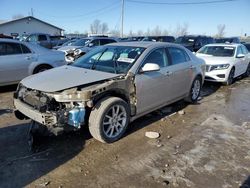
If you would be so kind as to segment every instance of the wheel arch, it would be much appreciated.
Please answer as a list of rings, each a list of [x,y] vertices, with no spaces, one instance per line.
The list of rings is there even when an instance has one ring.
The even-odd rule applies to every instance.
[[[100,95],[95,96],[93,100],[93,104],[95,105],[96,103],[104,98],[109,97],[118,97],[122,99],[129,104],[130,104],[130,102],[129,98],[126,94],[126,91],[122,89],[111,89],[113,90],[109,90],[99,94]]]
[[[47,63],[40,63],[42,64],[37,64],[37,65],[33,67],[32,74],[35,74],[36,70],[38,70],[40,67],[45,66],[52,68],[53,68],[53,66]]]

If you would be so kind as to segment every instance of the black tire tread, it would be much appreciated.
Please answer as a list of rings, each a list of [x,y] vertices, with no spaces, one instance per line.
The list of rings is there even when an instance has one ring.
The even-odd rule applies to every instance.
[[[120,98],[118,97],[106,97],[97,102],[97,103],[93,108],[90,114],[89,119],[89,130],[92,136],[97,140],[104,143],[110,143],[115,141],[119,139],[122,135],[117,139],[113,140],[109,140],[105,139],[102,133],[101,127],[99,126],[102,122],[102,116],[109,107],[113,104],[118,103],[122,103],[124,104],[127,111],[128,113],[129,111],[128,106],[126,102]],[[127,123],[128,124],[129,122],[129,118]],[[129,116],[129,113],[126,115]]]

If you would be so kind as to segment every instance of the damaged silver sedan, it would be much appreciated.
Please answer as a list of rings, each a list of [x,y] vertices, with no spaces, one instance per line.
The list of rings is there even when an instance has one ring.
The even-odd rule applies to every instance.
[[[88,126],[91,134],[96,139],[102,142],[109,143],[116,141],[121,138],[130,122],[150,112],[181,99],[185,99],[190,102],[197,102],[204,79],[205,64],[203,60],[197,58],[190,51],[179,45],[167,43],[139,42],[128,43],[124,42],[98,47],[85,55],[72,64],[57,68],[28,77],[21,81],[14,95],[14,104],[16,108],[15,114],[17,118],[21,119],[30,118],[34,129],[42,130],[56,135],[68,130],[77,130],[84,126]]]

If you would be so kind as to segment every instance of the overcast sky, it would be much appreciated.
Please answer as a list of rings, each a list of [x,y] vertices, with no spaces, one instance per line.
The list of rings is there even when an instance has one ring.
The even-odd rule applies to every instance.
[[[189,28],[188,30],[189,34],[201,34],[212,35],[216,34],[218,24],[226,24],[226,36],[239,36],[245,34],[250,35],[250,0],[224,0],[224,2],[217,2],[221,0],[125,0],[124,19],[124,32],[127,33],[131,30],[137,32],[138,30],[147,31],[148,28],[152,29],[158,26],[162,29],[165,29],[173,32],[178,24],[188,24]],[[48,22],[64,29],[68,32],[73,32],[78,31],[81,33],[89,30],[90,25],[96,18],[108,24],[110,30],[120,28],[121,12],[121,0],[39,0],[1,0],[0,5],[0,20],[9,20],[15,15],[20,14],[27,16],[31,14],[31,8],[33,8],[34,17]],[[177,4],[179,3],[191,3],[189,4]]]

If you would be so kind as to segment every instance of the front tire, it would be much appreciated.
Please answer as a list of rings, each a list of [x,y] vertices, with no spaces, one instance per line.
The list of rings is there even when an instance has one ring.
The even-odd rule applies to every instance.
[[[38,68],[37,66],[33,72],[33,74],[35,74],[51,69],[52,68],[54,68],[48,65],[39,65]]]
[[[126,130],[128,126],[130,118],[130,112],[128,104],[123,100],[121,98],[115,97],[108,97],[110,98],[105,98],[99,101],[92,110],[90,114],[89,121],[89,129],[91,134],[95,139],[104,143],[110,143],[114,142],[118,140],[122,137]]]
[[[249,77],[250,75],[250,63],[249,63],[246,71],[244,75],[245,77]]]
[[[229,73],[227,81],[226,80],[225,85],[229,86],[230,85],[233,83],[234,79],[235,70],[233,67],[230,71],[230,73]]]
[[[196,103],[200,95],[201,88],[202,86],[202,82],[200,77],[196,77],[192,84],[189,94],[189,95],[186,99],[186,101],[192,103]]]

